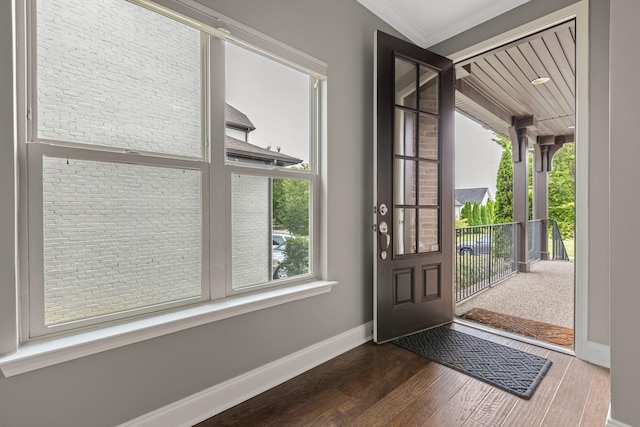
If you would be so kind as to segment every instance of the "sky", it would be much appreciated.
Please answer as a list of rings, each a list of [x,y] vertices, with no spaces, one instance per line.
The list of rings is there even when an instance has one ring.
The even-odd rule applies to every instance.
[[[226,99],[228,103],[248,116],[256,128],[249,135],[249,143],[262,147],[281,148],[281,153],[301,159],[306,163],[309,163],[310,95],[310,78],[306,75],[267,58],[229,43],[227,49]]]
[[[501,147],[492,140],[494,133],[485,129],[479,124],[456,112],[455,117],[455,188],[467,188],[488,187],[495,201],[496,177],[502,151]]]

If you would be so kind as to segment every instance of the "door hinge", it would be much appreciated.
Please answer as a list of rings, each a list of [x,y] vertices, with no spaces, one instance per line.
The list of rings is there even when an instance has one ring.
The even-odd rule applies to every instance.
[[[373,224],[373,231],[376,232],[377,232],[377,224]]]
[[[374,215],[377,215],[377,207],[378,206],[374,205],[373,210]]]

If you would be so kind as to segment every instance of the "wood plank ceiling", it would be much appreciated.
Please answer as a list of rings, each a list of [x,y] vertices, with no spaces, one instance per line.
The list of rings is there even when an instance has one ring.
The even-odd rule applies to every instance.
[[[566,142],[574,142],[575,108],[575,72],[576,68],[575,53],[575,20],[572,20],[456,64],[456,107],[459,112],[474,119],[493,131],[508,137],[508,130],[513,118],[533,116],[538,120],[537,128],[531,130],[531,137],[542,136],[565,136]],[[543,84],[535,85],[531,83],[534,79],[547,76],[550,80]]]

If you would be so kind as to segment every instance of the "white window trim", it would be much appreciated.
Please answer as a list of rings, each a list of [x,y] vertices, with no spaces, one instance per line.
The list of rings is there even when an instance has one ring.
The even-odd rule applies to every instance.
[[[94,330],[42,341],[37,341],[20,346],[16,353],[0,357],[0,369],[5,377],[9,377],[65,362],[150,339],[243,314],[330,292],[336,281],[316,281],[308,283],[263,291],[258,293],[232,297],[150,317],[131,320],[123,323]]]
[[[43,177],[42,161],[44,156],[112,163],[131,163],[140,165],[193,170],[201,172],[202,198],[202,227],[201,258],[201,291],[200,296],[182,300],[168,301],[144,307],[106,314],[56,325],[46,326],[44,322],[44,302],[43,227],[30,227],[29,238],[29,260],[30,264],[28,317],[24,312],[23,320],[28,318],[29,332],[22,337],[24,342],[38,337],[82,328],[105,323],[111,321],[183,306],[210,300],[209,259],[209,241],[203,237],[208,236],[209,198],[209,164],[204,161],[193,161],[106,151],[98,151],[36,143],[28,143],[27,147],[29,206],[43,207],[42,193]],[[43,224],[43,213],[41,209],[29,209],[29,223],[34,224]]]
[[[326,190],[316,182],[315,186],[316,196],[313,211],[316,245],[314,253],[315,277],[304,283],[283,283],[284,286],[268,288],[215,300],[217,291],[225,292],[224,287],[211,286],[210,301],[187,307],[131,319],[125,319],[102,327],[19,344],[16,352],[0,356],[0,369],[5,377],[9,377],[172,333],[239,315],[330,292],[337,282],[320,279],[327,276],[326,249],[326,235],[320,233],[320,224],[326,224],[326,205],[318,205],[326,201]],[[190,0],[157,0],[158,4],[179,12],[206,25],[210,23],[222,24],[222,38],[231,36],[228,28],[236,32],[233,41],[249,40],[252,45],[271,54],[273,58],[319,79],[319,97],[317,106],[320,120],[317,129],[321,151],[326,154],[326,87],[327,65],[316,59]],[[25,13],[31,0],[16,0],[15,19],[18,24],[15,36],[17,65],[16,69],[18,141],[31,140],[30,127],[26,126],[27,120],[27,101],[31,95],[26,78],[26,59],[29,55],[27,37],[30,23],[25,23]],[[29,296],[26,281],[28,275],[27,226],[26,215],[19,215],[18,236],[19,273],[15,285],[21,298],[20,309],[27,309]],[[212,103],[209,107],[209,124],[204,147],[213,155],[214,147],[210,143],[212,135],[225,133],[224,102]],[[24,168],[18,168],[18,181],[24,183],[18,186],[18,210],[24,214],[27,206],[25,184],[28,178]],[[211,246],[209,269],[212,281],[216,270],[224,267],[227,251],[222,248],[222,258],[215,258],[217,246]],[[211,180],[226,178],[226,169],[216,167],[212,161],[209,175]],[[227,224],[224,217],[215,219],[209,214],[210,243],[216,233],[214,224]],[[320,158],[315,158],[315,181],[327,172]],[[16,148],[26,162],[26,144],[20,143]],[[223,74],[215,73],[216,64],[206,64],[210,73],[224,79]],[[224,196],[226,185],[220,195],[209,190],[208,197]],[[221,94],[208,85],[205,89],[212,95]],[[211,43],[209,50],[219,49],[223,44]],[[220,87],[214,78],[210,78],[211,85]],[[204,31],[217,37],[221,34],[214,31]],[[18,331],[14,330],[15,341],[19,342]],[[144,2],[153,8],[153,2]]]

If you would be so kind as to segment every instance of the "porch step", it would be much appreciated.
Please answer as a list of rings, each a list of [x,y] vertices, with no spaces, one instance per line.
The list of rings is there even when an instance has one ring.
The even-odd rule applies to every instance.
[[[569,348],[573,348],[574,340],[574,331],[571,329],[546,323],[534,321],[518,317],[495,312],[480,308],[474,308],[458,317],[468,320],[476,322],[499,329],[551,343]]]

